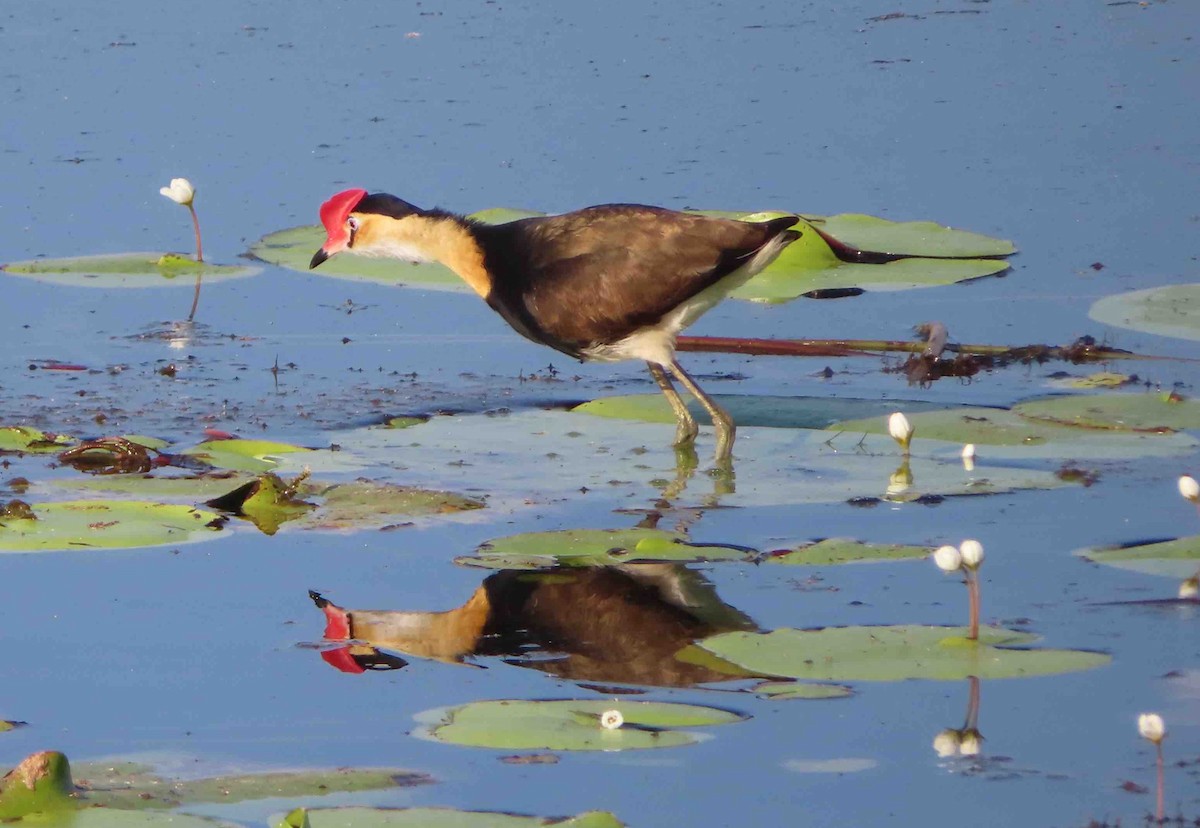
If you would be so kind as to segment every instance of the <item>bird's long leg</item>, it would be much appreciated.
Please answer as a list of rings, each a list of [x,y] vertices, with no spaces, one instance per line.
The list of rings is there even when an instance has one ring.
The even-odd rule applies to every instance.
[[[698,433],[698,426],[681,397],[674,387],[662,365],[652,362],[646,362],[648,369],[672,408],[678,422],[675,442],[675,446],[683,446],[693,443]]]
[[[673,359],[669,367],[681,383],[701,404],[709,413],[717,433],[717,445],[716,456],[719,463],[727,463],[731,458],[736,429],[734,422],[730,415],[713,401],[698,385],[695,380]]]

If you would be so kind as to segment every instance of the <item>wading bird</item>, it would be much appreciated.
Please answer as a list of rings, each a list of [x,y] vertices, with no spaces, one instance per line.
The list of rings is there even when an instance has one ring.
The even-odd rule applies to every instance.
[[[452,269],[521,335],[583,361],[643,360],[677,417],[676,446],[693,444],[699,428],[668,376],[669,370],[709,413],[717,433],[717,461],[729,462],[735,435],[734,422],[675,360],[676,335],[731,292],[773,261],[800,233],[790,228],[800,219],[790,215],[756,223],[682,213],[662,208],[628,204],[599,205],[560,215],[529,218],[498,225],[482,224],[443,210],[423,210],[392,195],[352,188],[334,195],[319,208],[328,239],[311,259],[310,269],[341,252],[418,261],[437,261]]]

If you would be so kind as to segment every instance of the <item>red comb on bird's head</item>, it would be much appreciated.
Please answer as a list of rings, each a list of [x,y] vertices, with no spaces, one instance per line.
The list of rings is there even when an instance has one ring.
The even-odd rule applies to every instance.
[[[321,221],[325,228],[331,240],[346,233],[345,225],[347,219],[352,211],[367,194],[365,189],[357,188],[343,191],[336,194],[321,205],[319,213]]]

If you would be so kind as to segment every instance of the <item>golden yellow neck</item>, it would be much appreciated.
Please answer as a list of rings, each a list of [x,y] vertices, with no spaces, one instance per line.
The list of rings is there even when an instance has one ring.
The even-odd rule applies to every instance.
[[[412,215],[397,219],[379,215],[361,214],[360,224],[352,251],[361,255],[393,257],[415,261],[437,261],[451,269],[479,295],[486,299],[491,291],[491,280],[485,267],[483,250],[469,230],[453,217],[437,215]]]
[[[490,603],[485,588],[480,586],[465,605],[453,610],[440,612],[351,611],[351,637],[377,646],[395,649],[415,655],[438,659],[455,660],[472,653],[486,625],[490,611]]]

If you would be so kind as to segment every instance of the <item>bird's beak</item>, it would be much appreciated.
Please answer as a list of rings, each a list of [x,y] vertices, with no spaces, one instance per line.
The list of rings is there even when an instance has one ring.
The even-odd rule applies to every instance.
[[[314,269],[330,258],[330,254],[326,252],[324,248],[321,248],[314,254],[310,262],[310,269]]]

